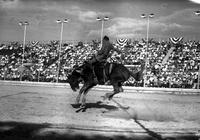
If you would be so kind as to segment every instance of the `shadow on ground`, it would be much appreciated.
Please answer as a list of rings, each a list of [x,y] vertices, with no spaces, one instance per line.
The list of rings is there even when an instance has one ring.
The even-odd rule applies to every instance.
[[[103,102],[99,101],[95,103],[86,103],[86,106],[84,108],[80,108],[80,104],[71,104],[73,108],[74,108],[78,109],[76,111],[77,113],[81,111],[84,112],[88,109],[93,108],[95,108],[102,109],[102,108],[110,111],[113,110],[111,111],[118,110],[118,107],[111,105],[103,104],[101,103]]]
[[[148,135],[136,135],[132,134],[131,136],[124,136],[126,135],[120,133],[118,134],[109,135],[105,135],[105,132],[104,132],[100,134],[100,133],[89,135],[87,135],[91,133],[74,133],[75,130],[70,130],[62,131],[66,133],[57,133],[60,131],[49,131],[51,132],[41,134],[45,128],[46,129],[51,128],[51,124],[46,123],[42,124],[31,123],[17,122],[0,122],[0,139],[3,140],[80,140],[107,140],[132,140],[130,139],[137,140],[156,140],[160,137],[154,138]],[[198,138],[194,136],[186,136],[182,137],[175,137],[177,138],[169,137],[164,139],[167,140],[180,140],[178,139],[185,140],[189,139],[192,140],[198,140]],[[106,132],[106,133],[110,133],[108,132]]]

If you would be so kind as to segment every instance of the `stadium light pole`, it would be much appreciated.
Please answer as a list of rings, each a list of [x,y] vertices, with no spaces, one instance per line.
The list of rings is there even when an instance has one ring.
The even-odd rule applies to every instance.
[[[154,16],[154,14],[152,13],[147,15],[146,14],[142,14],[141,17],[142,18],[147,18],[147,28],[146,39],[147,37],[146,44],[146,53],[145,68],[145,74],[143,87],[147,86],[146,85],[147,77],[147,67],[148,53],[147,55],[148,51],[148,45],[149,31],[150,18],[153,18]]]
[[[60,64],[60,56],[62,43],[63,33],[64,23],[68,23],[68,19],[66,19],[62,20],[63,21],[59,20],[55,21],[59,24],[61,24],[61,29],[60,36],[60,40],[59,51],[58,56],[59,54],[58,59],[58,63],[57,74],[57,78],[56,82],[58,83],[59,78]]]
[[[20,27],[21,26],[24,26],[24,31],[23,44],[23,48],[22,61],[22,65],[23,67],[24,59],[25,45],[26,39],[26,33],[27,27],[29,24],[29,22],[27,21],[21,22],[23,21],[19,22]]]
[[[24,26],[24,32],[23,43],[23,47],[22,60],[21,64],[23,68],[24,62],[24,57],[25,49],[26,35],[27,25],[28,27],[29,23],[28,21],[20,21],[19,24],[20,26]],[[22,72],[20,72],[20,81],[22,81]]]
[[[97,21],[101,21],[102,25],[101,30],[101,47],[102,45],[103,34],[104,28],[104,22],[109,20],[109,17],[105,16],[104,18],[97,17],[96,21],[97,19]]]
[[[196,10],[198,11],[194,11],[194,14],[198,16],[200,16],[200,10]]]
[[[198,77],[197,89],[200,89],[200,66],[199,64]],[[193,13],[197,16],[200,16],[200,10],[198,10]]]

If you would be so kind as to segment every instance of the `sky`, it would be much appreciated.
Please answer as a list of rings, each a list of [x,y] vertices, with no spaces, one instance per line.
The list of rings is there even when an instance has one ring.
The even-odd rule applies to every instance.
[[[0,41],[23,41],[24,26],[19,26],[19,21],[27,21],[30,23],[27,27],[26,40],[33,41],[39,41],[60,40],[60,35],[61,25],[56,23],[56,20],[68,19],[70,21],[64,24],[63,33],[63,40],[78,41],[89,41],[94,39],[96,40],[100,39],[101,33],[101,22],[96,20],[97,17],[103,17],[107,16],[111,19],[104,22],[104,35],[108,35],[111,39],[122,38],[139,38],[146,37],[147,29],[147,19],[140,18],[142,13],[148,15],[152,13],[155,15],[154,18],[150,18],[149,27],[149,37],[160,39],[166,39],[170,37],[183,37],[186,39],[191,39],[200,40],[200,16],[195,15],[193,11],[200,10],[200,4],[192,2],[191,0],[0,0]],[[195,1],[200,3],[200,0],[192,0]]]

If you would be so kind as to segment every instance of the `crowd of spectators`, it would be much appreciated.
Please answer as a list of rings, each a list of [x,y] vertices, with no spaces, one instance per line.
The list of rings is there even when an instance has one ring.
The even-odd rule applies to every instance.
[[[115,43],[114,46],[122,50],[124,58],[122,58],[120,54],[113,52],[111,56],[108,60],[109,62],[113,62],[121,63],[125,65],[131,65],[135,62],[145,59],[146,54],[148,55],[147,72],[147,81],[146,86],[151,87],[162,87],[185,88],[194,88],[197,82],[198,76],[198,71],[200,63],[200,42],[196,41],[191,41],[183,42],[178,45],[174,45],[168,41],[158,41],[150,40],[147,46],[144,40],[138,41],[129,41],[127,45],[121,46]],[[59,52],[59,41],[55,41],[43,42],[34,41],[26,43],[24,54],[24,67],[21,66],[22,62],[23,54],[23,46],[21,42],[5,42],[0,44],[0,80],[26,80],[31,81],[54,82],[56,81],[57,75]],[[61,51],[60,59],[61,65],[59,75],[59,82],[66,82],[68,74],[70,73],[75,65],[80,65],[92,57],[100,47],[99,42],[93,41],[89,43],[84,43],[80,42],[76,43],[70,43],[66,42],[62,44]],[[124,84],[131,86],[143,86],[143,80],[136,83],[132,77]],[[171,47],[174,47],[174,49],[170,55],[168,60],[164,64],[163,61]],[[131,69],[139,69],[139,66],[135,66],[137,67]]]

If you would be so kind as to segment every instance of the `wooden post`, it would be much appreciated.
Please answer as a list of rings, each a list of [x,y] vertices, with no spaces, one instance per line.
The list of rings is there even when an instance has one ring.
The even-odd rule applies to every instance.
[[[199,64],[198,76],[198,78],[197,89],[200,89],[200,66]]]

